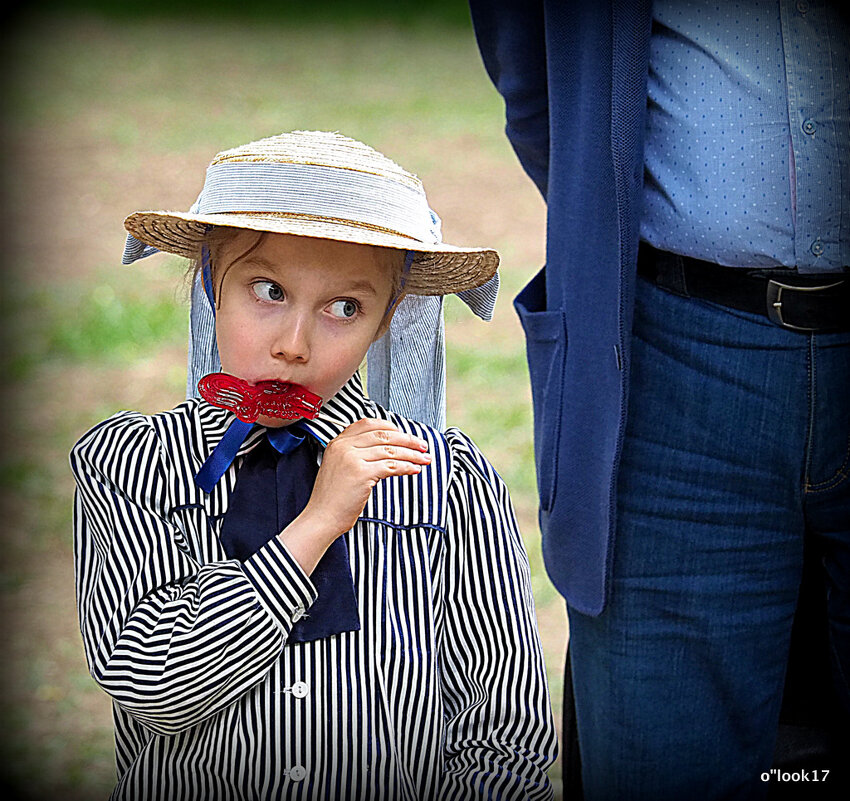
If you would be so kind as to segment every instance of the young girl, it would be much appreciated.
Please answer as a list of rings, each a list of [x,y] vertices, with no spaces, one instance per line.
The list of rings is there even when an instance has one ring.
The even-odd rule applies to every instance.
[[[160,249],[197,259],[212,306],[223,373],[202,379],[202,396],[157,415],[121,412],[89,431],[70,457],[78,488],[75,507],[75,559],[81,631],[91,674],[113,700],[118,778],[114,799],[310,799],[551,798],[546,769],[556,758],[556,746],[525,554],[505,485],[471,441],[456,428],[441,432],[395,415],[364,398],[357,370],[372,342],[384,333],[402,293],[445,294],[480,285],[493,276],[499,259],[494,252],[442,244],[419,180],[367,146],[335,134],[295,132],[219,153],[210,166],[200,198],[191,212],[138,212],[124,222],[131,234],[127,261]]]

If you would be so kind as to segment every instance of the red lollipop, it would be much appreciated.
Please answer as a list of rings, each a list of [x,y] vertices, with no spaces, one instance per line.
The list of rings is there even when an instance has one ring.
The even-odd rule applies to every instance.
[[[322,402],[322,398],[299,384],[273,380],[262,381],[252,385],[245,381],[225,373],[212,373],[202,378],[198,383],[198,388],[202,397],[213,405],[233,411],[237,418],[247,423],[254,423],[260,415],[285,419],[313,419],[319,412]]]

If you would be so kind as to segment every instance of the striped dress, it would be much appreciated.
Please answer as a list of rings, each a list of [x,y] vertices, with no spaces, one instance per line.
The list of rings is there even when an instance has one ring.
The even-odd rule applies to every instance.
[[[276,537],[243,564],[225,557],[218,535],[242,456],[261,440],[262,428],[250,433],[235,461],[209,495],[198,488],[193,477],[233,420],[232,414],[195,398],[156,416],[123,411],[90,430],[73,449],[70,462],[77,482],[74,521],[74,548],[79,619],[90,673],[113,700],[118,782],[111,798],[161,801],[281,799],[379,800],[552,798],[546,771],[557,751],[526,556],[505,484],[469,439],[455,428],[442,433],[395,415],[365,399],[356,375],[308,426],[325,443],[361,417],[381,417],[428,441],[434,461],[418,475],[385,479],[376,486],[358,522],[346,536],[362,628],[309,642],[287,644],[287,633],[317,598],[314,586]]]

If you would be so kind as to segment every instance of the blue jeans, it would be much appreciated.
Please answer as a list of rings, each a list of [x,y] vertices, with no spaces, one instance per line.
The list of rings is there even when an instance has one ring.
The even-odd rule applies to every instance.
[[[808,335],[783,330],[764,319],[698,300],[680,298],[639,280],[635,315],[629,413],[618,482],[618,514],[609,603],[602,615],[594,618],[569,610],[570,644],[585,797],[590,801],[743,799],[762,798],[770,787],[760,776],[771,767],[793,619],[800,583],[804,538],[817,538],[827,576],[831,642],[836,691],[850,714],[850,334]]]

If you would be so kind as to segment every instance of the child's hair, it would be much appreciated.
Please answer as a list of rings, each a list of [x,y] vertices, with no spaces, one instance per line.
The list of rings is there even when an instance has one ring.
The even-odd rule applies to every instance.
[[[220,255],[224,247],[236,236],[247,229],[216,226],[211,229],[207,235],[204,244],[208,251],[211,270],[210,280],[216,303],[218,303],[218,290],[224,277],[220,269],[221,260]],[[393,303],[398,299],[403,289],[403,277],[405,257],[405,251],[388,247],[373,246],[382,265],[391,271],[391,291],[390,297]],[[186,277],[193,282],[197,280],[203,268],[202,248],[190,262]],[[267,233],[262,231],[255,231],[256,236],[247,249],[232,261],[242,258],[259,245]]]

